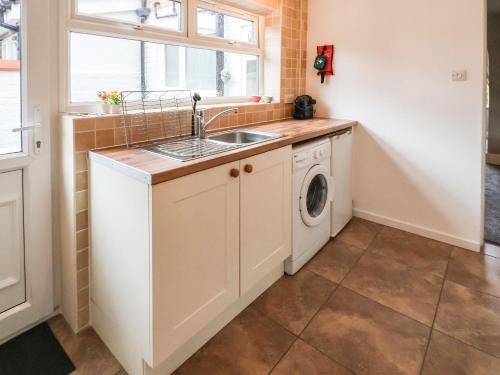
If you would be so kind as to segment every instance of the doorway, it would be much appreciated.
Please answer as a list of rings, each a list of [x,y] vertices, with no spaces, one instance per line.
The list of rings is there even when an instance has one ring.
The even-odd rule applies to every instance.
[[[484,230],[486,242],[496,244],[500,246],[500,0],[488,0],[487,37],[489,64],[487,83],[488,93],[488,102],[487,106],[488,114],[487,144],[485,183],[485,226]]]
[[[31,325],[48,316],[53,310],[52,235],[50,145],[49,101],[50,75],[49,52],[49,19],[51,0],[1,0],[0,5],[0,342]]]

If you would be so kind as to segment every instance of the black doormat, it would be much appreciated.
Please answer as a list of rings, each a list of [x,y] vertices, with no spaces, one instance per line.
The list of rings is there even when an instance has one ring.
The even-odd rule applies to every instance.
[[[485,237],[486,241],[500,244],[500,166],[490,165],[486,165],[486,184],[485,215]]]
[[[46,323],[43,323],[14,338],[0,346],[0,375],[67,375],[75,369],[73,364],[59,343]]]

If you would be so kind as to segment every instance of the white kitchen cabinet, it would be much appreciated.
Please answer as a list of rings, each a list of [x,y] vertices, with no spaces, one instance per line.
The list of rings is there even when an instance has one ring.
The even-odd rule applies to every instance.
[[[240,161],[240,165],[242,172],[240,186],[240,283],[240,288],[242,295],[254,286],[254,285],[291,254],[291,164],[290,149],[284,148],[248,158]]]
[[[164,374],[172,371],[283,274],[283,261],[291,254],[291,146],[233,162],[155,185],[149,185],[91,159],[90,173],[91,221],[91,321],[96,331],[130,374]]]
[[[230,171],[239,167],[238,162],[229,164],[153,186],[152,214],[152,230],[153,252],[152,256],[153,286],[153,319],[154,367],[164,360],[177,348],[200,330],[237,299],[239,295],[239,178],[230,177]]]

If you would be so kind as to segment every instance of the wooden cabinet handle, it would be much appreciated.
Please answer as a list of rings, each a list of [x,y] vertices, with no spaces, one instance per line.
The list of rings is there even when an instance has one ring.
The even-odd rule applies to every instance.
[[[233,168],[230,171],[230,176],[234,178],[237,178],[240,174],[240,173],[239,169]]]
[[[246,164],[244,167],[244,171],[247,173],[252,173],[253,171],[253,166],[250,164]]]

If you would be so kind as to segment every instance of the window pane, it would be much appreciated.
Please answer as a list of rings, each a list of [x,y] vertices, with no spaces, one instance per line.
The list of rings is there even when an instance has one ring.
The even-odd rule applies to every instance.
[[[97,91],[124,90],[141,90],[141,75],[140,42],[130,40],[75,33],[71,33],[71,102],[94,102],[98,100]]]
[[[258,94],[259,73],[258,72],[258,56],[203,49],[121,39],[83,34],[71,33],[71,103],[97,101],[97,92],[115,90],[121,91],[146,90],[168,90],[187,89],[198,92],[204,97],[224,96],[229,97],[246,97]]]
[[[197,8],[197,26],[199,34],[203,35],[226,38],[227,39],[251,43],[255,43],[255,26],[253,21],[244,19],[203,8]]]
[[[11,7],[5,7],[2,13],[0,9],[0,19],[4,24],[0,26],[0,155],[22,151],[22,141],[20,132],[14,133],[11,130],[21,126],[21,81],[19,43],[19,39],[18,28],[20,24],[20,4],[11,4]],[[3,21],[1,16],[3,12]]]
[[[77,11],[81,14],[93,16],[120,21],[129,22],[151,26],[155,26],[176,31],[182,31],[181,16],[181,0],[77,0]]]

